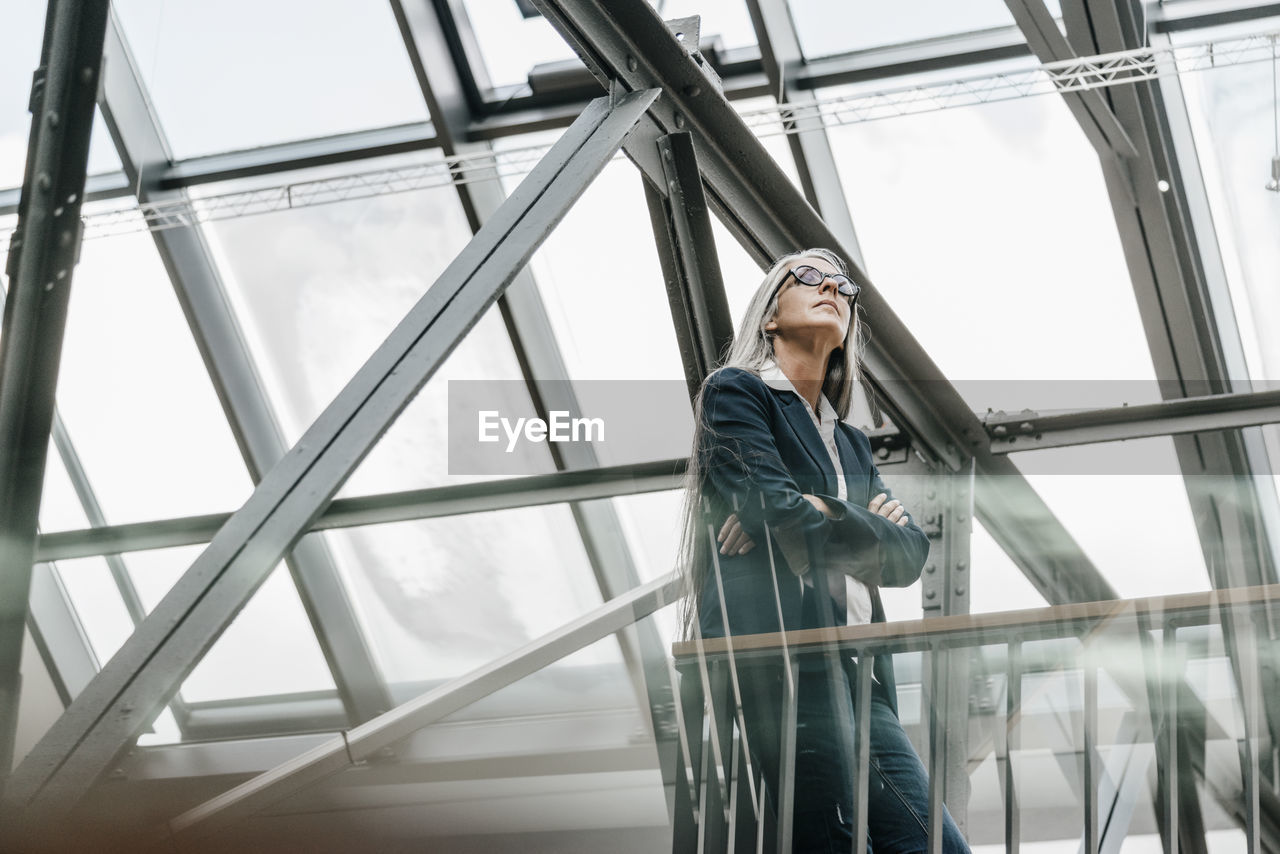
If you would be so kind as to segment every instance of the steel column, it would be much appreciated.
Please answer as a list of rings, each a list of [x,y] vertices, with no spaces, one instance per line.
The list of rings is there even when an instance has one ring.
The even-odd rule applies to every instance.
[[[661,137],[657,142],[665,180],[661,191],[645,180],[645,191],[682,362],[691,399],[696,395],[707,375],[717,368],[732,342],[734,334],[709,215],[691,135],[683,132]]]
[[[10,280],[0,337],[0,784],[8,777],[12,764],[20,691],[20,669],[38,519],[73,272],[79,255],[81,233],[80,214],[85,188],[89,144],[101,64],[108,3],[101,0],[49,0],[40,65],[34,76],[30,104],[32,119],[17,231],[12,239],[6,273]]]
[[[25,817],[41,824],[75,806],[221,633],[283,555],[288,552],[379,438],[504,288],[562,216],[615,153],[623,139],[659,93],[648,91],[595,101],[409,313],[288,454],[263,479],[247,503],[228,522],[183,577],[31,753],[14,775],[11,800],[26,807]]]

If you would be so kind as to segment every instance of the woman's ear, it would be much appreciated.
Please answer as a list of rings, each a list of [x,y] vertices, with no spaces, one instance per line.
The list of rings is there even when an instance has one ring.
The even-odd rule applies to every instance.
[[[767,334],[775,334],[778,328],[778,323],[774,320],[770,320],[765,324],[764,329]]]

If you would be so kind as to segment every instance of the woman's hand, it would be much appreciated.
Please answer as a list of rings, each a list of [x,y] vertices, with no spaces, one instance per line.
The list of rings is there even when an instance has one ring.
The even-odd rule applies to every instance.
[[[755,547],[755,543],[742,528],[735,512],[727,518],[717,538],[717,542],[721,543],[719,553],[723,555],[742,555],[747,553]]]
[[[824,500],[812,494],[802,494],[802,497],[809,501],[813,506],[821,512],[828,518],[835,518],[836,515]]]
[[[887,502],[887,493],[880,493],[869,502],[868,509],[872,512],[885,517],[900,526],[907,526],[909,518],[905,511],[905,507],[896,499]]]

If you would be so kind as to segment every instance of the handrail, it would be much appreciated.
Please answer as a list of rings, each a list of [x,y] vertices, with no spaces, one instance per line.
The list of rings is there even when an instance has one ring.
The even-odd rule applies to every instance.
[[[1045,638],[1071,635],[1082,624],[1143,616],[1175,617],[1181,625],[1196,625],[1211,622],[1215,608],[1270,604],[1280,605],[1280,583],[1201,592],[1071,604],[983,614],[958,615],[906,621],[732,636],[734,654],[789,651],[793,653],[835,649],[874,653],[922,650],[938,645],[963,646],[990,642],[993,631],[1014,632],[1033,630]],[[698,643],[687,641],[674,643],[671,650],[678,666],[700,654],[720,657],[727,653],[726,639],[709,637]]]

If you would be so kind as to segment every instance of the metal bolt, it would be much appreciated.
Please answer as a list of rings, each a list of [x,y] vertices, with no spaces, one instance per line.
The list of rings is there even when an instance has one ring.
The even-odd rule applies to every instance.
[[[962,586],[957,586],[955,589],[955,596],[963,596],[965,593],[965,588]]]
[[[931,488],[927,491],[926,496],[927,500],[934,500],[936,496],[936,491]]]
[[[633,72],[637,71],[638,67],[638,63],[637,59],[633,56],[628,56],[626,59],[626,65],[629,71]]]
[[[964,523],[966,520],[966,515],[962,513],[957,514],[957,523]]]
[[[996,425],[993,430],[993,434],[997,436],[1003,436],[1007,434],[1007,427],[1004,425]]]
[[[83,82],[87,83],[93,80],[95,75],[93,67],[85,66],[81,72],[81,77]]]
[[[1019,427],[1020,430],[1025,433],[1030,434],[1035,432],[1035,428],[1031,422],[1023,422]]]
[[[925,570],[927,574],[932,574],[936,572],[936,565],[932,564],[927,565]]]
[[[682,114],[676,112],[674,116],[674,120],[675,126],[679,129],[683,129],[685,126],[685,120]]]
[[[49,111],[45,116],[47,124],[52,128],[56,128],[59,124],[60,119],[59,114],[55,111]]]
[[[936,591],[932,590],[926,590],[925,593],[925,598],[928,600],[933,600],[936,596]]]
[[[691,97],[695,97],[699,95],[702,89],[697,85],[690,85],[685,87],[683,91],[686,96]]]
[[[46,192],[50,190],[52,185],[52,180],[48,173],[41,172],[37,177],[37,187],[41,190]]]
[[[959,560],[956,565],[956,569],[959,571],[964,571],[967,567],[967,562],[964,560]]]

